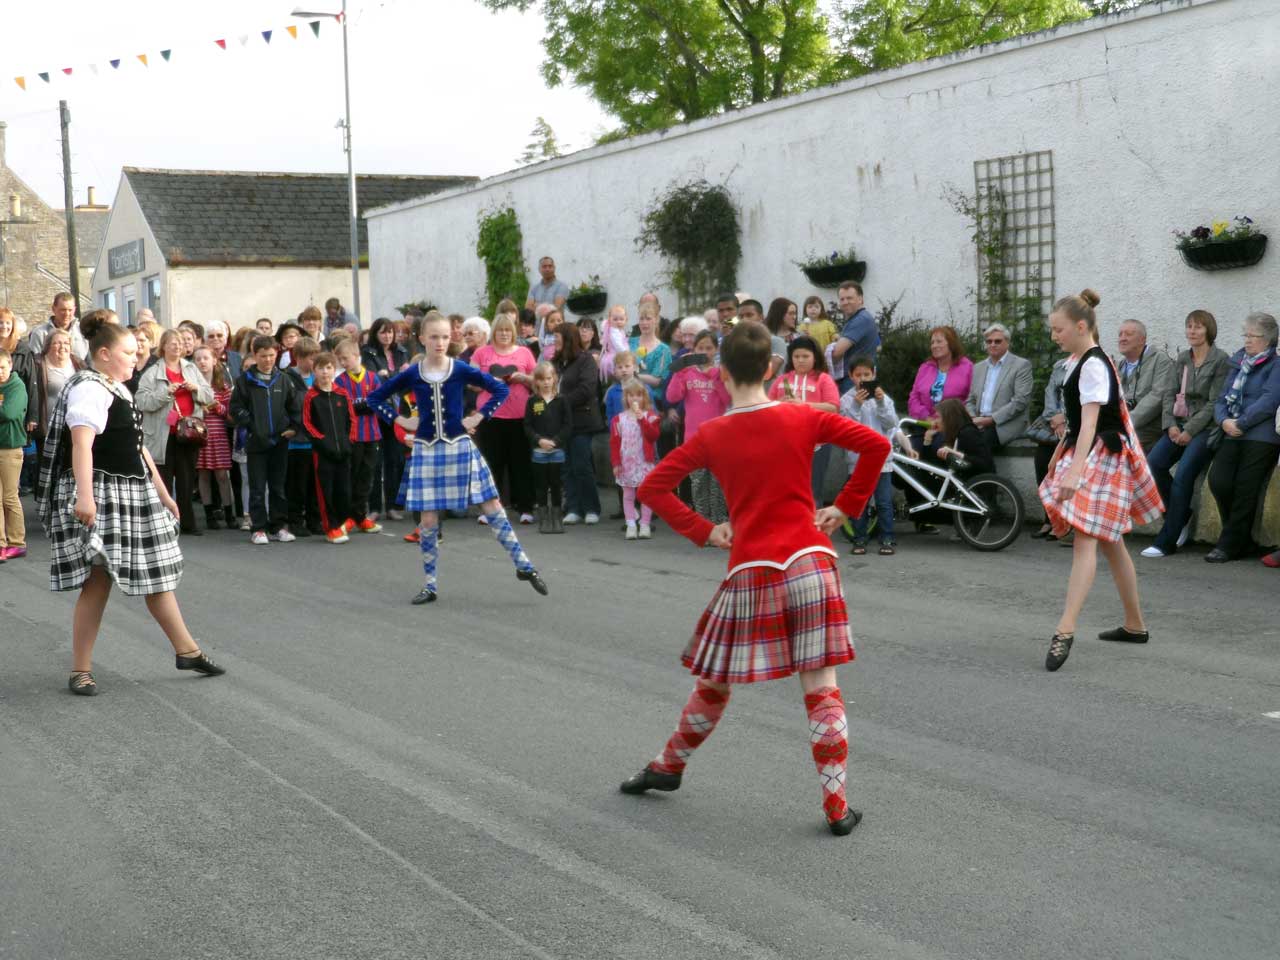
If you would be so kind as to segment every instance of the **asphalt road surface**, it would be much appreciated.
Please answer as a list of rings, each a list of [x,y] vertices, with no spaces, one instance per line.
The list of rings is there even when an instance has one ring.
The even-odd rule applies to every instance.
[[[1110,646],[1090,637],[1119,622],[1119,603],[1103,569],[1069,664],[1053,676],[1041,666],[1068,572],[1069,550],[1024,539],[1000,554],[982,555],[946,537],[904,536],[897,557],[842,558],[859,659],[840,671],[851,725],[850,799],[867,817],[848,839],[825,831],[798,684],[792,679],[737,689],[720,728],[694,756],[679,793],[628,798],[616,786],[658,752],[691,685],[676,656],[724,570],[724,555],[695,549],[660,526],[653,542],[624,543],[614,523],[553,537],[522,531],[553,593],[545,600],[517,580],[486,529],[459,520],[447,526],[439,604],[409,607],[419,582],[416,549],[399,541],[406,524],[337,548],[315,540],[253,548],[239,531],[190,540],[180,602],[197,635],[229,674],[214,680],[178,673],[142,602],[113,597],[97,650],[98,699],[75,698],[65,689],[72,596],[47,592],[47,544],[35,538],[30,559],[0,566],[0,957],[43,958],[845,958],[1275,958],[1280,951],[1280,633],[1275,622],[1277,574],[1256,564],[1205,565],[1201,551],[1139,565],[1154,640],[1148,647]]]

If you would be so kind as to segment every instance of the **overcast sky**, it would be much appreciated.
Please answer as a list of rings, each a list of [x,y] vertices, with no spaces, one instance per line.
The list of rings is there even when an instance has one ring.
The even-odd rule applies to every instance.
[[[304,21],[289,17],[294,8],[338,10],[341,0],[153,0],[5,2],[0,38],[0,119],[7,122],[7,164],[56,208],[63,204],[57,103],[66,98],[72,114],[73,176],[77,203],[84,203],[87,185],[97,186],[99,202],[111,202],[122,166],[281,171],[344,171],[347,167],[335,121],[343,115],[341,30],[333,19],[324,20],[318,41]],[[612,124],[584,92],[572,89],[547,90],[540,76],[542,21],[536,14],[491,14],[473,0],[349,0],[354,148],[358,173],[493,174],[512,168],[538,115],[546,116],[563,144],[582,148]],[[151,66],[144,68],[136,55],[146,53]],[[159,55],[165,48],[173,50],[168,64]],[[38,72],[50,72],[52,83],[40,81]],[[26,76],[25,94],[13,79]],[[115,57],[123,61],[118,71],[108,65]],[[296,41],[284,28],[298,25]],[[260,34],[274,30],[269,46]]]

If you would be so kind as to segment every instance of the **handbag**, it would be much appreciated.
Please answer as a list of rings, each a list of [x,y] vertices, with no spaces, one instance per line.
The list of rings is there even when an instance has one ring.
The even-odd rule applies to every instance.
[[[1039,443],[1057,443],[1059,438],[1051,426],[1047,417],[1042,414],[1028,427],[1025,436]]]
[[[175,426],[175,437],[179,444],[190,446],[204,446],[207,440],[207,429],[203,418],[191,416],[180,417]]]
[[[1180,418],[1184,419],[1190,416],[1189,407],[1186,398],[1186,394],[1188,381],[1189,367],[1184,365],[1181,383],[1181,389],[1175,398],[1172,411],[1175,418]]]

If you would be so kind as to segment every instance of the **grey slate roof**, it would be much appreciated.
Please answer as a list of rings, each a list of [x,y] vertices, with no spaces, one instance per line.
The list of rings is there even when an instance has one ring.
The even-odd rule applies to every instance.
[[[350,265],[347,177],[342,174],[273,173],[151,169],[127,167],[123,171],[169,265],[192,264]],[[475,182],[475,176],[357,176],[358,212]],[[357,222],[361,260],[367,259],[367,229],[362,214]]]

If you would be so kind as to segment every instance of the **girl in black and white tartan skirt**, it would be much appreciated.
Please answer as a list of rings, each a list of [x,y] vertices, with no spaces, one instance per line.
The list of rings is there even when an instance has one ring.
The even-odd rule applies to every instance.
[[[76,373],[65,386],[55,406],[44,446],[38,494],[39,515],[51,542],[51,590],[80,590],[73,621],[73,664],[68,686],[75,695],[95,696],[98,688],[92,672],[92,652],[112,585],[116,583],[127,596],[145,596],[148,610],[174,646],[177,669],[216,675],[226,672],[203,653],[185,625],[174,592],[182,573],[182,556],[178,544],[178,510],[142,441],[141,419],[124,384],[134,368],[138,343],[109,310],[97,310],[80,320],[81,331],[89,345],[92,368]]]

